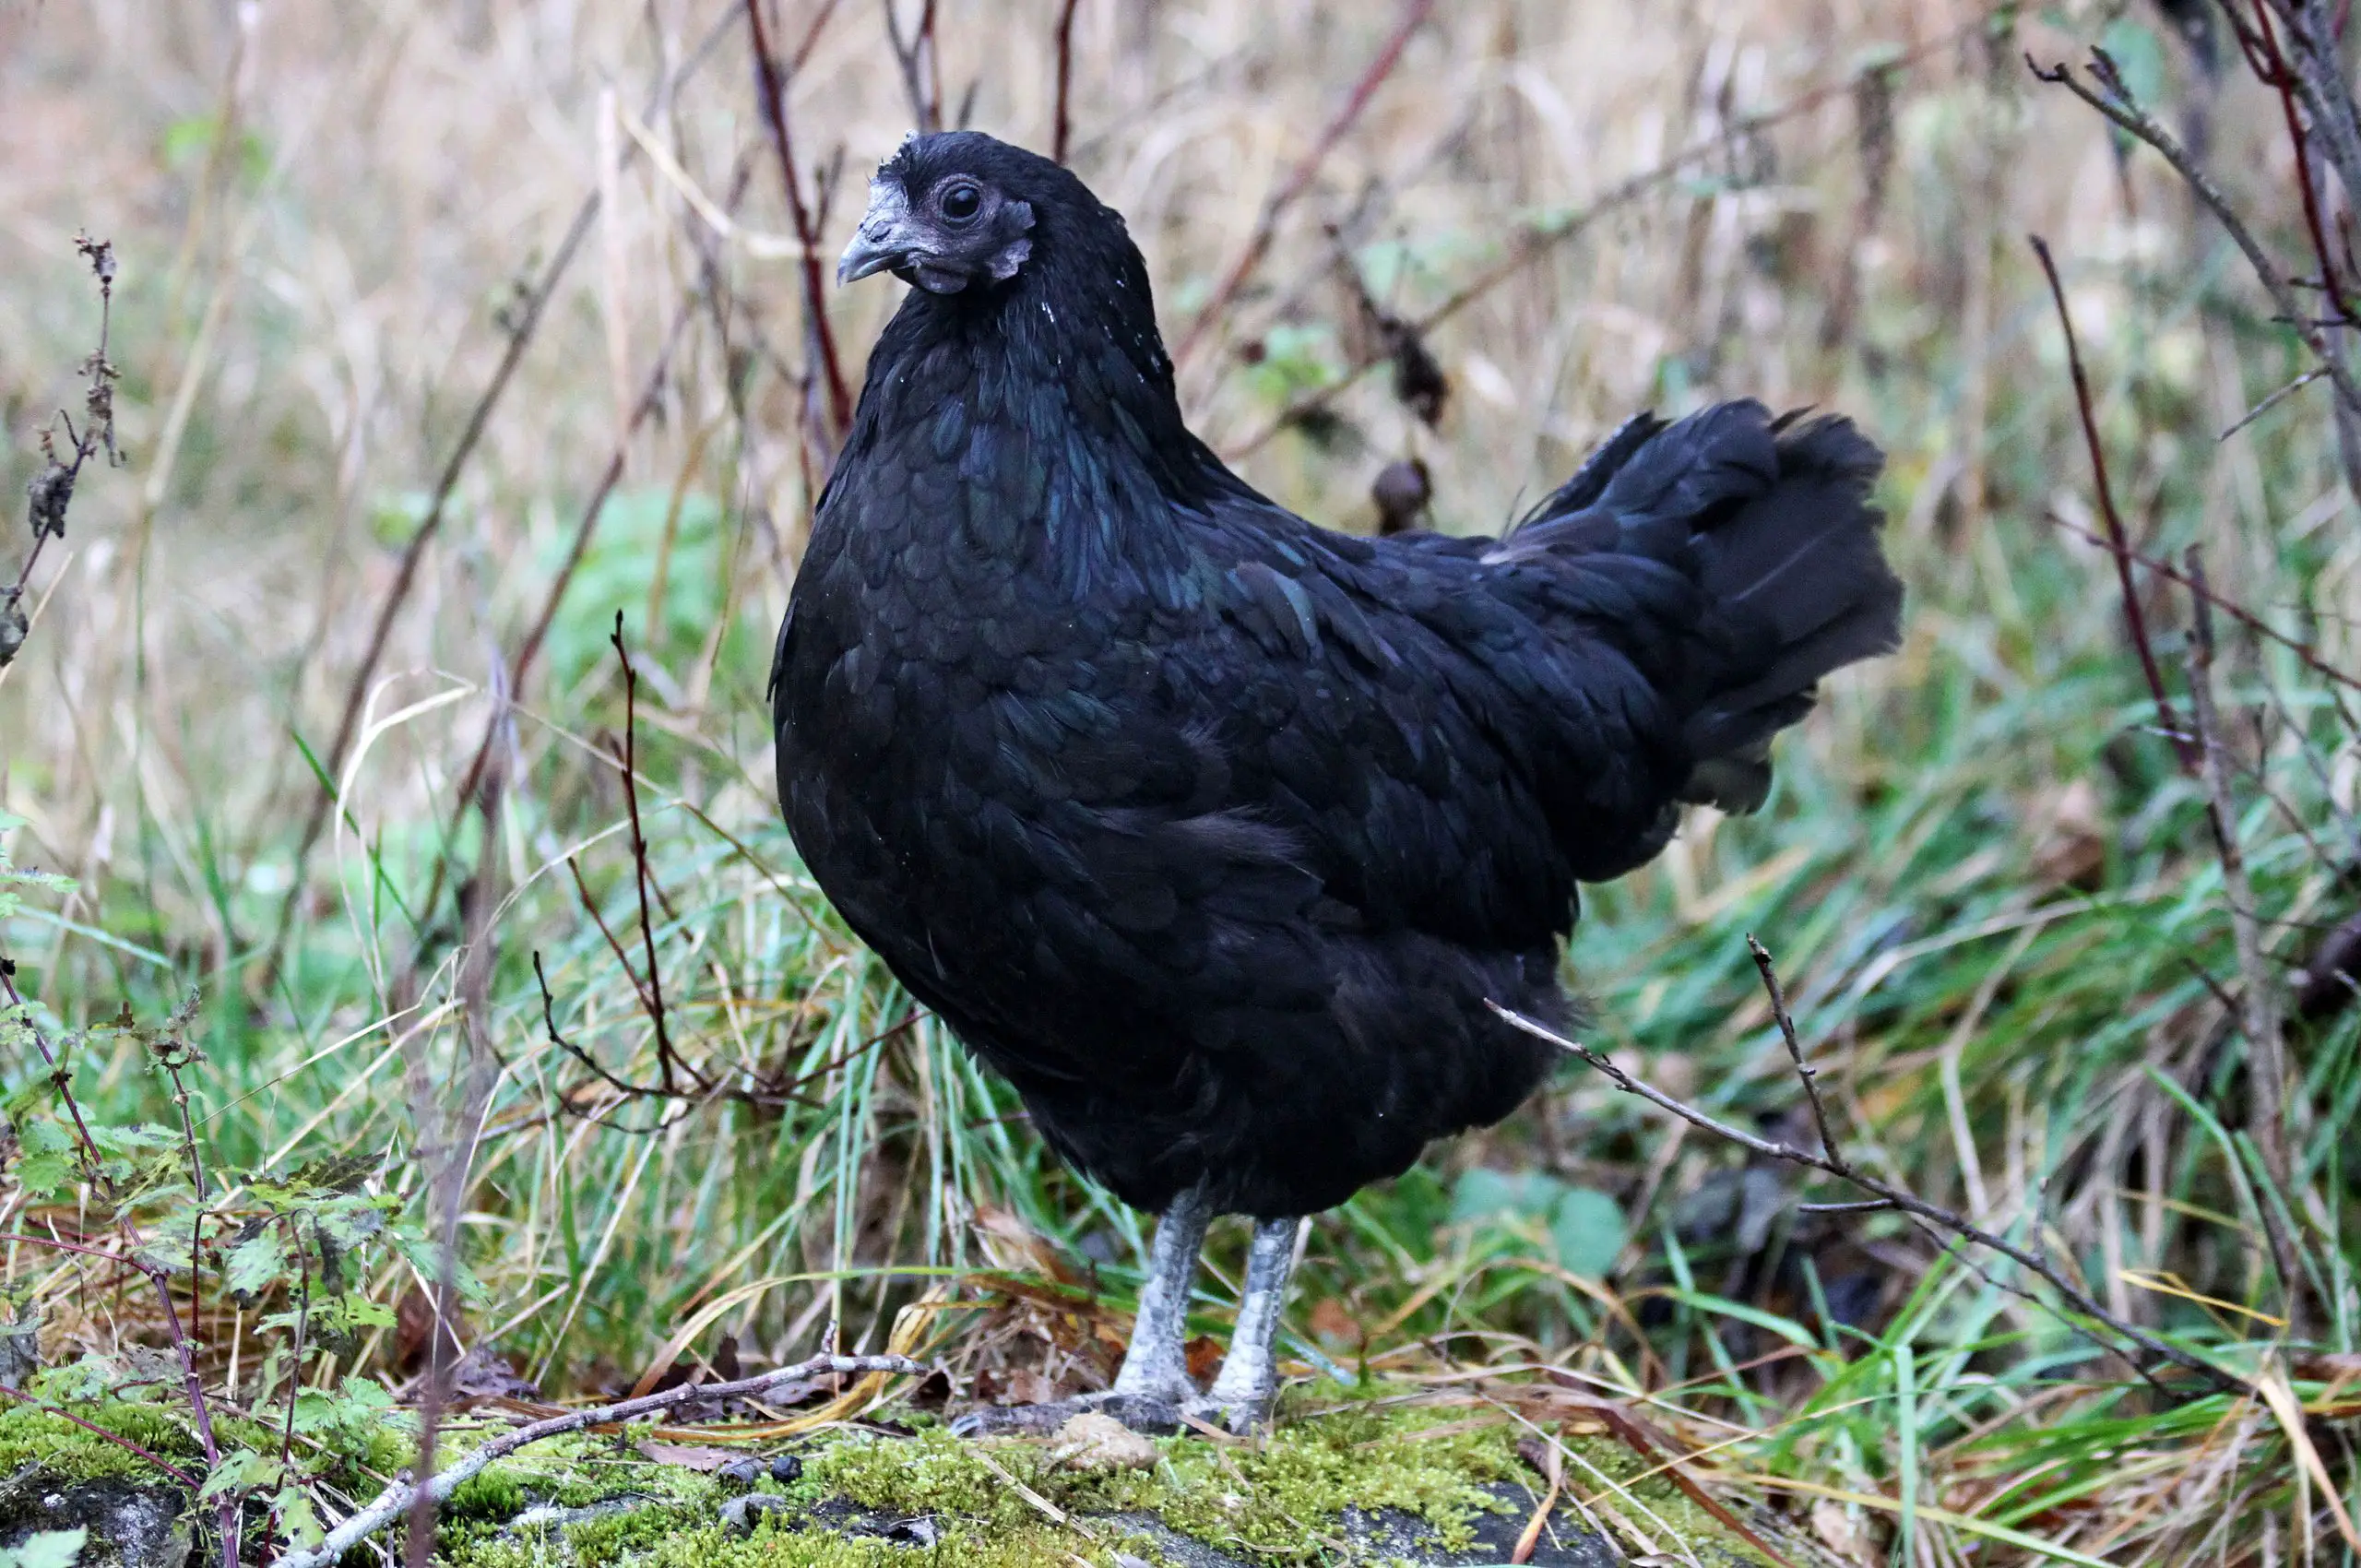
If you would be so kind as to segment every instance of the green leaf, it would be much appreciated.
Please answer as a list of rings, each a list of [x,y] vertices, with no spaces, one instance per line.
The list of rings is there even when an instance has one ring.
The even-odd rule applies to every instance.
[[[1560,1196],[1550,1220],[1550,1235],[1559,1264],[1572,1274],[1592,1280],[1607,1277],[1628,1239],[1628,1228],[1620,1207],[1607,1194],[1585,1188],[1572,1188]]]
[[[14,1548],[0,1548],[0,1568],[74,1568],[88,1539],[88,1528],[77,1527],[63,1531],[36,1531]]]
[[[88,1351],[76,1361],[42,1370],[32,1379],[32,1391],[40,1397],[57,1404],[76,1404],[97,1399],[122,1386],[128,1375],[125,1367],[113,1359]]]
[[[1543,1219],[1550,1217],[1566,1190],[1564,1182],[1545,1172],[1503,1172],[1477,1167],[1463,1173],[1453,1187],[1449,1220],[1453,1224],[1489,1220]]]
[[[212,1468],[199,1492],[199,1501],[208,1501],[229,1493],[240,1493],[279,1487],[284,1476],[278,1459],[256,1451],[238,1450],[224,1455]]]
[[[272,1507],[278,1522],[278,1534],[282,1540],[299,1549],[308,1550],[324,1539],[326,1532],[307,1489],[301,1482],[291,1482],[281,1487],[273,1499]]]
[[[58,1155],[27,1155],[20,1158],[15,1169],[15,1181],[26,1194],[32,1196],[49,1196],[66,1190],[74,1184],[75,1175],[74,1164],[69,1158]]]
[[[288,1275],[289,1254],[280,1225],[267,1224],[252,1235],[231,1247],[226,1260],[225,1277],[228,1288],[234,1295],[249,1297],[258,1294]]]

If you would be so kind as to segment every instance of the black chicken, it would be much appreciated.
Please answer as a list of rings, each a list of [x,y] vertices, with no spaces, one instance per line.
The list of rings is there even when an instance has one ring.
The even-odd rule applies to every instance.
[[[1843,419],[1774,418],[1757,402],[1730,402],[1672,423],[1639,416],[1503,538],[1356,537],[1321,530],[1254,492],[1185,427],[1141,257],[1120,218],[1060,165],[979,134],[915,137],[881,169],[839,280],[889,271],[914,286],[881,339],[779,632],[772,677],[780,790],[793,838],[828,897],[910,990],[1014,1087],[1056,1152],[1130,1204],[1161,1215],[1134,1334],[1109,1405],[1127,1420],[1169,1421],[1176,1408],[1243,1425],[1263,1419],[1274,1389],[1273,1339],[1300,1218],[1408,1168],[1430,1140],[1508,1115],[1550,1067],[1550,1048],[1498,1019],[1486,1002],[1563,1023],[1558,948],[1577,918],[1576,883],[1619,877],[1663,849],[1686,802],[1750,811],[1767,792],[1769,739],[1805,714],[1821,675],[1895,645],[1901,597],[1866,497],[1881,456]],[[1208,1218],[1226,1212],[1256,1219],[1248,1278],[1227,1363],[1201,1397],[1181,1356],[1184,1305]]]

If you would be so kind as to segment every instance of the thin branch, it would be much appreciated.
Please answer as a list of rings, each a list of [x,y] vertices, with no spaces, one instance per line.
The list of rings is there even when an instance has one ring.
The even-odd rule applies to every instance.
[[[906,41],[898,26],[895,0],[881,0],[889,45],[896,57],[919,134],[931,134],[943,129],[942,97],[936,37],[938,0],[921,0],[920,17],[911,35]]]
[[[2308,670],[2338,685],[2361,691],[2361,680],[2325,661],[2314,646],[2281,632],[2235,601],[2222,596],[2166,560],[2132,549],[2126,552],[2130,560],[2156,576],[2189,589],[2199,601],[2222,612],[2258,636],[2290,650]],[[2109,540],[2050,512],[2047,520],[2100,548],[2110,549]]]
[[[636,786],[635,739],[636,673],[623,637],[623,612],[618,609],[611,638],[624,673],[626,715],[622,771],[629,817],[639,912],[647,972],[647,999],[658,1053],[660,1079],[668,1095],[675,1089],[675,1057],[669,1032],[658,963],[655,948],[648,892],[650,878],[647,842],[643,831]]]
[[[2253,423],[2270,410],[2296,391],[2327,374],[2325,368],[2316,366],[2272,391],[2257,403],[2242,417],[2221,433],[2216,441],[2225,442]]]
[[[1841,1175],[1850,1170],[1831,1131],[1826,1109],[1817,1085],[1818,1069],[1809,1064],[1790,1016],[1771,954],[1750,932],[1744,938],[1769,996],[1785,1046],[1808,1098],[1823,1156]]]
[[[1181,336],[1171,356],[1176,362],[1185,362],[1266,255],[1284,214],[1308,188],[1324,162],[1365,110],[1377,90],[1395,68],[1412,35],[1425,23],[1433,9],[1434,0],[1406,0],[1400,22],[1370,62],[1312,146],[1266,202],[1246,245]]]
[[[457,986],[461,1008],[458,1106],[444,1121],[431,1123],[423,1050],[413,1060],[414,1114],[421,1128],[434,1127],[440,1146],[420,1150],[427,1170],[427,1200],[441,1209],[435,1241],[436,1274],[430,1295],[433,1314],[427,1370],[419,1411],[421,1433],[416,1464],[419,1476],[432,1478],[435,1473],[443,1415],[450,1401],[459,1290],[458,1235],[474,1159],[499,1077],[497,1053],[492,1042],[491,985],[497,956],[493,924],[500,911],[501,829],[508,762],[503,753],[492,765],[478,797],[483,820],[474,875],[457,900],[462,925]],[[424,1487],[417,1491],[405,1553],[408,1568],[429,1568],[435,1530],[434,1494]],[[431,1097],[434,1107],[448,1105],[446,1093]]]
[[[1855,93],[1867,74],[1896,74],[1928,58],[1948,55],[1962,41],[1986,31],[1990,18],[1982,17],[1951,30],[1900,57],[1849,73],[1765,111],[1727,122],[1719,131],[1626,178],[1596,196],[1582,209],[1524,228],[1509,244],[1509,254],[1468,280],[1435,307],[1408,324],[1411,333],[1424,336],[1611,213],[1675,181],[1694,165],[1737,143],[1816,112],[1832,100]],[[1233,462],[1258,450],[1279,434],[1325,410],[1371,372],[1392,362],[1382,354],[1358,361],[1344,375],[1293,400],[1265,426],[1223,451]]]
[[[831,422],[828,438],[830,448],[850,424],[852,402],[825,307],[825,282],[818,249],[818,226],[804,197],[794,157],[787,109],[784,74],[771,51],[761,0],[743,0],[757,71],[760,113],[771,137],[780,167],[784,193],[794,231],[803,248],[801,265],[807,320],[825,379]]]
[[[2063,333],[2077,407],[2094,471],[2094,487],[2118,575],[2124,619],[2163,726],[2185,771],[2196,773],[2198,760],[2165,689],[2132,573],[2129,535],[2114,499],[2089,384],[2059,276],[2047,244],[2040,235],[2027,236],[2047,279]]]
[[[350,1550],[401,1515],[422,1490],[431,1503],[439,1504],[468,1479],[506,1455],[533,1443],[597,1427],[628,1422],[694,1400],[755,1398],[776,1387],[818,1375],[891,1374],[921,1375],[928,1370],[919,1362],[899,1355],[822,1355],[765,1374],[718,1384],[686,1384],[655,1394],[549,1418],[484,1443],[455,1465],[435,1474],[423,1490],[402,1479],[386,1489],[376,1499],[344,1521],[313,1550],[279,1557],[275,1568],[332,1568]]]
[[[2225,194],[2176,136],[2131,96],[2111,61],[2102,53],[2094,51],[2090,68],[2104,90],[2089,88],[2063,63],[2046,69],[2026,56],[2027,66],[2040,82],[2061,86],[2130,136],[2155,149],[2185,182],[2200,202],[2213,215],[2243,255],[2280,315],[2293,326],[2331,377],[2347,409],[2361,416],[2361,382],[2318,323],[2309,319],[2289,279],[2280,271]]]
[[[44,464],[28,486],[28,519],[34,539],[14,583],[0,594],[0,670],[13,661],[30,628],[18,606],[50,539],[63,536],[74,488],[87,461],[103,448],[112,466],[124,461],[116,445],[113,398],[119,373],[108,357],[113,285],[117,269],[110,242],[77,233],[74,243],[100,284],[101,316],[97,348],[78,367],[85,383],[86,425],[77,432],[71,415],[60,408],[53,424],[39,432]],[[60,460],[54,435],[60,425],[65,431],[71,459]]]
[[[2239,835],[2225,750],[2213,691],[2215,648],[2211,615],[2204,597],[2198,598],[2189,671],[2190,693],[2212,828],[2227,899],[2243,994],[2237,1015],[2248,1039],[2249,1126],[2268,1178],[2282,1194],[2293,1196],[2296,1176],[2287,1141],[2288,1066],[2276,1004],[2276,981],[2265,955]],[[2290,1337],[2300,1337],[2303,1278],[2296,1245],[2267,1197],[2258,1205],[2278,1274]],[[2201,557],[2193,546],[2187,556],[2190,577],[2201,585],[2205,580]]]
[[[1062,0],[1055,30],[1056,76],[1052,147],[1052,160],[1063,165],[1068,160],[1071,139],[1071,102],[1074,32],[1080,0]]]
[[[1750,1134],[1637,1080],[1604,1055],[1562,1036],[1539,1022],[1489,1000],[1486,1005],[1508,1024],[1580,1058],[1608,1078],[1613,1085],[1720,1138],[1762,1157],[1818,1170],[1870,1192],[1890,1206],[1922,1218],[2009,1258],[2049,1283],[2076,1313],[2091,1318],[2155,1355],[2196,1374],[2216,1391],[2244,1396],[2253,1393],[2244,1382],[2188,1351],[2108,1313],[2045,1258],[1981,1228],[1958,1214],[1931,1204],[1851,1165]],[[1784,1004],[1774,1003],[1774,1013],[1784,1012]]]
[[[57,1238],[18,1232],[0,1232],[0,1242],[13,1242],[42,1246],[75,1253],[87,1255],[140,1270],[141,1266],[136,1261],[122,1254],[78,1243],[65,1241]]]
[[[622,480],[628,456],[626,444],[659,405],[674,357],[698,308],[694,298],[683,300],[608,464],[585,505],[567,552],[548,589],[537,617],[509,664],[506,678],[508,700],[515,700],[555,620],[560,605],[594,537],[607,504]],[[463,813],[482,783],[506,714],[504,703],[493,717],[457,793],[457,808]],[[440,897],[444,863],[438,860],[435,879],[421,909],[432,909]]]
[[[599,909],[580,872],[576,856],[569,855],[565,861],[582,908],[588,914],[632,985],[643,1010],[652,1013],[653,1004],[638,973],[632,966],[620,941]],[[664,1093],[660,1087],[647,1091],[653,1093]]]
[[[585,1051],[564,1037],[554,1021],[552,994],[545,975],[540,953],[537,948],[532,955],[532,963],[540,992],[545,1030],[550,1041],[617,1091],[629,1097],[662,1096],[665,1092],[660,1086],[641,1086],[631,1083],[611,1073]]]

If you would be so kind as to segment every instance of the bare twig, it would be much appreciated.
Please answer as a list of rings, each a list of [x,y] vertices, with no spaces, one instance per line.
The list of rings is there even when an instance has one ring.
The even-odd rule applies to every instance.
[[[597,531],[606,505],[623,477],[628,456],[624,444],[659,406],[671,364],[698,306],[694,299],[683,300],[607,466],[584,505],[566,555],[552,582],[537,617],[508,664],[506,679],[510,701],[519,693],[556,618],[562,600]],[[462,812],[475,797],[507,716],[504,704],[491,722],[457,793],[457,807]],[[421,909],[432,909],[440,897],[442,867],[438,861],[436,879]]]
[[[1267,201],[1245,246],[1181,336],[1172,356],[1176,362],[1185,362],[1270,249],[1283,214],[1307,191],[1323,163],[1365,110],[1377,90],[1395,68],[1411,37],[1430,15],[1435,0],[1406,0],[1399,23],[1370,62],[1312,146]]]
[[[804,249],[801,264],[807,321],[825,386],[830,421],[826,445],[830,451],[850,423],[852,402],[825,307],[824,274],[818,253],[818,225],[804,195],[794,156],[787,107],[784,74],[771,51],[761,0],[745,0],[744,6],[757,72],[760,101],[757,108],[769,132],[780,165],[784,195],[796,235]]]
[[[2201,603],[2228,616],[2255,635],[2288,649],[2308,670],[2337,685],[2361,691],[2361,680],[2327,662],[2313,646],[2276,629],[2260,617],[2191,576],[2168,561],[2133,549],[2126,552],[2131,561],[2158,576],[2189,589]],[[2100,548],[2111,548],[2107,540],[2050,512],[2047,520]]]
[[[1062,165],[1067,161],[1071,139],[1071,101],[1074,30],[1080,0],[1062,0],[1055,30],[1056,77],[1051,158]]]
[[[577,1410],[535,1422],[481,1444],[455,1465],[434,1475],[423,1488],[401,1479],[330,1533],[314,1550],[281,1556],[275,1568],[330,1568],[350,1549],[399,1516],[421,1495],[438,1505],[468,1479],[495,1461],[531,1443],[592,1428],[628,1422],[693,1400],[754,1398],[777,1387],[819,1375],[923,1374],[927,1369],[918,1361],[898,1355],[822,1355],[770,1372],[729,1383],[710,1384],[686,1384],[658,1393],[609,1405]]]
[[[936,39],[938,0],[922,0],[919,18],[911,34],[906,40],[899,28],[895,0],[881,0],[888,42],[897,62],[916,127],[920,134],[931,134],[943,128],[941,83]]]
[[[1818,1069],[1809,1064],[1794,1027],[1770,953],[1750,932],[1744,938],[1769,996],[1785,1046],[1807,1095],[1824,1158],[1841,1174],[1850,1171],[1831,1130],[1826,1109],[1817,1085]]]
[[[645,1086],[630,1083],[611,1072],[581,1048],[565,1039],[555,1024],[553,1014],[553,996],[546,978],[540,951],[536,949],[532,955],[532,962],[541,995],[545,1031],[551,1042],[620,1093],[631,1097],[660,1096],[665,1092],[660,1086]]]
[[[2125,525],[2116,505],[2095,417],[2092,394],[2059,276],[2047,243],[2040,235],[2027,236],[2046,275],[2062,328],[2078,411],[2094,472],[2095,493],[2107,532],[2106,543],[2116,565],[2125,623],[2163,726],[2184,769],[2193,774],[2199,766],[2195,751],[2166,693],[2131,569],[2131,548]]]
[[[491,1033],[491,985],[497,956],[493,923],[500,908],[501,825],[505,786],[505,752],[498,752],[477,801],[483,817],[475,873],[458,899],[463,928],[457,982],[461,1016],[458,1102],[436,1128],[427,1195],[439,1208],[428,1365],[420,1411],[419,1475],[434,1476],[441,1420],[451,1392],[459,1275],[458,1237],[473,1162],[498,1076]],[[428,1568],[433,1553],[435,1494],[422,1487],[416,1494],[406,1547],[407,1568]],[[428,1094],[419,1081],[412,1089],[421,1129],[432,1126],[429,1107],[449,1104],[449,1094]],[[415,1076],[424,1076],[422,1052]],[[486,750],[500,728],[497,717]]]
[[[650,875],[637,794],[635,755],[635,714],[636,673],[623,637],[623,612],[618,609],[611,639],[624,674],[626,711],[622,772],[630,825],[635,882],[647,972],[647,999],[657,1044],[661,1082],[667,1095],[676,1091],[675,1057],[669,1032],[658,963],[655,948],[648,893]]]
[[[2322,327],[2304,308],[2292,283],[2271,258],[2236,208],[2180,140],[2130,95],[2110,58],[2094,50],[2090,68],[2101,88],[2087,87],[2064,63],[2044,69],[2027,56],[2027,65],[2038,80],[2065,88],[2130,136],[2155,149],[2185,182],[2199,201],[2221,223],[2272,300],[2277,314],[2294,327],[2331,377],[2348,410],[2361,416],[2361,382]]]
[[[2087,1317],[2156,1356],[2197,1375],[2215,1391],[2242,1396],[2252,1393],[2245,1383],[2183,1348],[2110,1313],[2046,1257],[1981,1228],[1961,1215],[1930,1203],[1844,1160],[1761,1137],[1717,1119],[1632,1077],[1608,1057],[1562,1036],[1539,1022],[1489,1000],[1487,1005],[1508,1024],[1575,1055],[1607,1077],[1613,1085],[1720,1138],[1762,1157],[1818,1170],[1869,1192],[1886,1205],[2003,1255],[2047,1282],[2075,1313]],[[1794,1028],[1780,992],[1773,988],[1773,1007],[1784,1038]],[[1767,951],[1756,959],[1768,982],[1776,979]]]
[[[2287,1141],[2288,1068],[2277,1004],[2277,981],[2265,954],[2239,835],[2236,803],[2231,792],[2228,760],[2213,690],[2215,646],[2207,598],[2196,599],[2195,631],[2190,651],[2189,685],[2211,826],[2220,862],[2241,980],[2238,1018],[2248,1039],[2249,1127],[2269,1181],[2292,1202],[2296,1173]],[[2290,1337],[2299,1337],[2303,1279],[2295,1241],[2266,1195],[2258,1205],[2280,1280]],[[2201,555],[2193,546],[2187,556],[2189,577],[2200,586],[2206,582]]]
[[[653,1004],[636,969],[633,968],[621,942],[600,910],[581,873],[577,855],[568,855],[565,863],[584,912],[589,916],[632,985],[643,1010],[653,1014]],[[660,1087],[650,1092],[664,1093]]]
[[[2258,402],[2243,416],[2222,432],[2216,441],[2225,442],[2253,423],[2270,410],[2296,391],[2327,374],[2325,368],[2316,366],[2273,390]]]
[[[2355,311],[2343,287],[2325,224],[2314,177],[2311,140],[2297,100],[2308,99],[2315,124],[2331,127],[2339,117],[2333,105],[2324,105],[2311,89],[2318,86],[2291,65],[2280,44],[2267,0],[2251,0],[2255,24],[2250,32],[2242,30],[2240,42],[2258,77],[2277,94],[2291,148],[2306,226],[2319,269],[2319,285],[2334,310],[2336,326],[2355,326]],[[2321,51],[2296,12],[2289,17],[2297,53],[2310,64]],[[2349,113],[2350,89],[2339,87],[2343,104]],[[2348,177],[2361,172],[2361,165],[2344,164]]]

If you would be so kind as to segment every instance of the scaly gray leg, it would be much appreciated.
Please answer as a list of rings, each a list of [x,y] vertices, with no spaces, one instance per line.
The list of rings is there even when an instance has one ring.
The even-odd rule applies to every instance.
[[[1212,1210],[1202,1190],[1192,1188],[1179,1195],[1161,1217],[1153,1241],[1132,1338],[1114,1385],[1107,1391],[1044,1406],[978,1407],[952,1421],[951,1431],[962,1437],[1052,1434],[1076,1413],[1092,1410],[1107,1414],[1135,1431],[1161,1436],[1178,1430],[1180,1408],[1199,1396],[1187,1371],[1184,1343],[1187,1301]]]
[[[1124,1360],[1110,1392],[1117,1396],[1153,1399],[1178,1407],[1197,1393],[1188,1375],[1184,1345],[1186,1308],[1211,1212],[1203,1189],[1192,1188],[1178,1195],[1160,1218],[1151,1249],[1148,1271],[1142,1287],[1134,1327]]]
[[[1191,1415],[1227,1425],[1233,1431],[1247,1432],[1268,1419],[1277,1380],[1274,1341],[1294,1260],[1299,1220],[1292,1218],[1258,1221],[1252,1240],[1245,1285],[1229,1348],[1216,1379],[1205,1396],[1185,1407]]]

